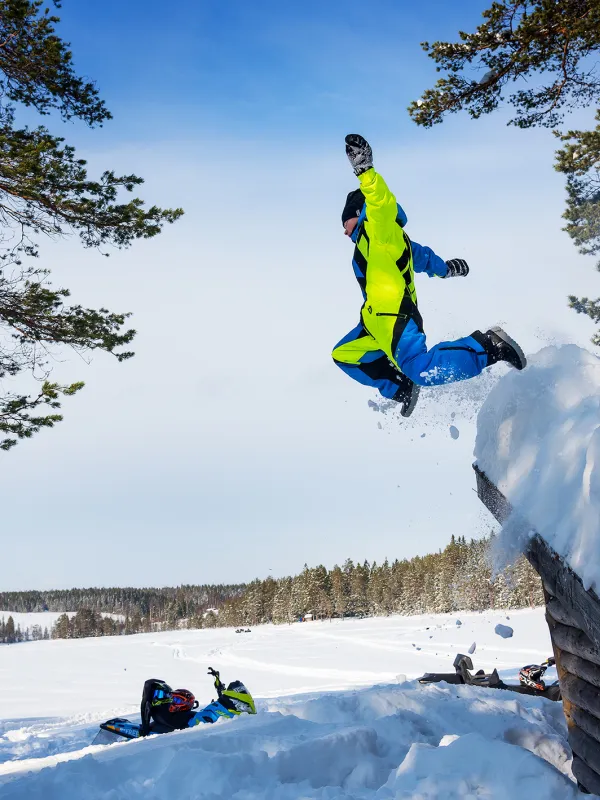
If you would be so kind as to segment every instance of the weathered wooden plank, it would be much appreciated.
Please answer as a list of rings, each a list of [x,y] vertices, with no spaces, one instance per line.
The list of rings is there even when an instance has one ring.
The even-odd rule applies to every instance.
[[[546,618],[550,629],[563,700],[563,706],[569,730],[569,741],[574,753],[572,770],[582,791],[600,793],[600,599],[594,591],[585,589],[580,578],[537,532],[529,540],[525,555],[542,579],[546,604]],[[517,518],[506,498],[475,464],[478,496],[497,520],[502,524],[511,516],[511,524],[522,527],[525,534],[532,530],[526,520]]]
[[[496,486],[478,466],[474,463],[473,467],[476,474],[477,484],[477,493],[479,498],[500,524],[504,523],[512,513],[512,507],[508,501]]]
[[[565,650],[562,654],[562,663],[563,667],[567,672],[580,678],[600,689],[600,666],[595,664]]]
[[[572,750],[596,775],[600,781],[600,744],[590,737],[584,731],[577,727],[569,729],[568,740]],[[584,783],[587,789],[591,788]]]
[[[578,782],[579,788],[587,793],[600,794],[600,776],[593,770],[585,764],[585,762],[576,755],[574,755],[572,765],[572,771]]]
[[[576,706],[582,709],[600,720],[600,695],[596,687],[573,675],[566,674],[560,683],[562,696]]]
[[[528,549],[525,554],[532,565],[545,581],[554,587],[552,593],[569,612],[574,619],[579,622],[579,626],[596,645],[600,647],[600,600],[592,590],[586,590],[580,579],[547,544],[540,536],[536,535],[530,540]]]
[[[550,594],[557,598],[575,620],[579,620],[579,626],[596,645],[600,648],[600,600],[594,591],[585,589],[580,579],[548,544],[537,534],[530,539],[525,555],[541,577]],[[497,488],[478,467],[474,465],[477,478],[477,486],[478,496],[498,521],[503,522],[513,513],[511,505]],[[526,530],[532,529],[524,520],[523,525]]]
[[[583,631],[555,622],[549,615],[547,619],[552,640],[560,650],[568,652],[590,661],[600,666],[600,647],[596,646]]]
[[[577,726],[592,738],[600,745],[600,720],[576,706],[572,705],[571,708],[571,718],[573,725]]]
[[[554,621],[562,624],[576,628],[581,628],[581,621],[577,619],[554,597],[546,603],[546,612],[552,617]]]

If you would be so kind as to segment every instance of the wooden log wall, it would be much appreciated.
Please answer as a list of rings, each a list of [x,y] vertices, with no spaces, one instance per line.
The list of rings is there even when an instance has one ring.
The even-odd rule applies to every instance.
[[[600,600],[593,590],[586,590],[580,579],[537,533],[531,539],[525,554],[542,579],[546,601],[546,618],[550,632],[561,690],[563,706],[568,728],[568,740],[573,753],[572,771],[582,792],[600,794]],[[503,524],[513,512],[510,504],[497,488],[475,464],[478,496],[497,520]],[[530,532],[531,526],[523,519],[523,529]]]

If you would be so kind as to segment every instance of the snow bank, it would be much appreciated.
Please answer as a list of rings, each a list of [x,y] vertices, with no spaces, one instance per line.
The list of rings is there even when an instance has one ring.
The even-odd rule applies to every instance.
[[[414,744],[402,764],[389,780],[383,791],[378,793],[377,798],[418,798],[422,800],[464,800],[468,798],[492,798],[496,800],[513,800],[518,797],[571,799],[579,794],[574,788],[566,785],[563,776],[552,770],[542,761],[526,750],[517,750],[509,744],[498,742],[491,748],[487,739],[476,733],[471,733],[454,739],[446,746],[433,747],[426,744]]]
[[[600,359],[574,344],[560,347],[547,347],[529,358],[529,366],[522,372],[511,371],[496,384],[479,413],[475,455],[479,466],[498,487],[512,504],[581,577],[586,587],[600,588]]]
[[[568,800],[579,795],[569,775],[569,759],[561,707],[546,700],[471,687],[439,685],[421,686],[415,682],[347,692],[331,693],[262,702],[256,717],[246,717],[159,737],[102,747],[97,746],[51,758],[6,763],[0,767],[0,794],[4,800],[129,800],[134,797],[168,800],[183,798],[219,800],[313,800],[386,800],[394,798],[488,798],[517,800],[558,797]]]
[[[425,686],[406,681],[400,670],[413,677],[427,671],[452,671],[453,657],[477,640],[476,668],[498,668],[502,679],[516,681],[519,666],[548,658],[551,647],[542,609],[510,612],[515,636],[505,641],[493,631],[506,612],[461,613],[460,620],[451,614],[344,620],[284,626],[260,625],[247,637],[236,636],[234,628],[29,643],[0,647],[0,797],[4,800],[220,800],[376,800],[477,798],[523,800],[574,800],[578,795],[573,785],[562,706],[547,700],[504,692],[441,684]],[[258,714],[150,739],[108,746],[91,746],[99,721],[115,715],[137,719],[142,681],[153,674],[194,690],[199,699],[211,699],[213,683],[205,671],[209,664],[221,669],[224,679],[242,678],[257,699]]]

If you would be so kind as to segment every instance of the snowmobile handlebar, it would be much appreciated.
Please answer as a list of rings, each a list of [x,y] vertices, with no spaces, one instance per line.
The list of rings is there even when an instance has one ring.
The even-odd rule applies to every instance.
[[[223,686],[223,685],[220,679],[220,672],[216,670],[209,666],[208,674],[214,677],[214,685],[220,696]]]

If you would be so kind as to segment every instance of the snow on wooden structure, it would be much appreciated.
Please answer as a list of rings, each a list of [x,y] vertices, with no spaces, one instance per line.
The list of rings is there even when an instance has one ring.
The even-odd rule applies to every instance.
[[[594,591],[585,589],[579,576],[565,564],[563,560],[538,533],[534,533],[524,554],[542,579],[546,604],[546,618],[550,631],[568,729],[569,743],[573,752],[573,772],[581,790],[600,795],[600,599]],[[497,487],[475,464],[478,497],[500,523],[504,523],[513,512],[511,505]],[[532,526],[522,519],[523,528],[531,532]]]

